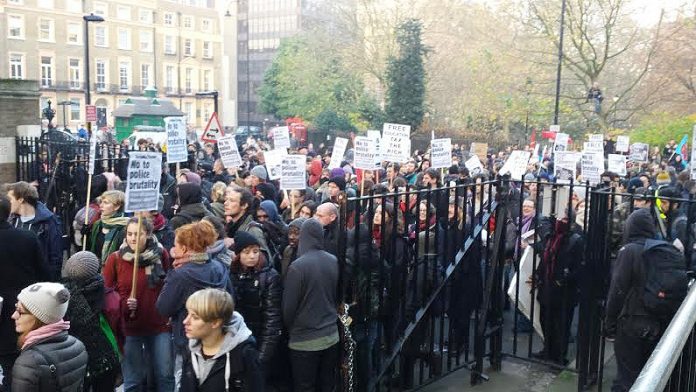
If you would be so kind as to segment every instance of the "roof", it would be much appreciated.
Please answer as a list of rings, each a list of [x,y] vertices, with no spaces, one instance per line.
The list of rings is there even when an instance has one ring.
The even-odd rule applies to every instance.
[[[143,115],[160,116],[164,117],[169,116],[183,116],[185,113],[176,108],[171,101],[167,99],[136,97],[131,97],[123,104],[115,109],[112,113],[114,117],[129,118],[135,115]]]

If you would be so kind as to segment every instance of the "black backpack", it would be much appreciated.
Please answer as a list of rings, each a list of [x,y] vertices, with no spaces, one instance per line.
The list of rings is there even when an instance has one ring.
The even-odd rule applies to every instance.
[[[660,318],[670,319],[674,315],[686,296],[688,290],[689,278],[684,255],[675,246],[668,242],[660,240],[646,240],[642,254],[645,272],[645,284],[643,292],[643,300],[645,308],[648,312]]]

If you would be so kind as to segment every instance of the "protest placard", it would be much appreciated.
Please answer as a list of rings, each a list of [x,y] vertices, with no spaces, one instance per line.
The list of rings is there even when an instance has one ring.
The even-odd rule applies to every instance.
[[[557,134],[558,133],[560,132],[560,125],[556,124],[554,125],[550,125],[549,127],[549,131]]]
[[[449,168],[452,164],[452,146],[450,138],[444,138],[440,139],[431,139],[431,167],[436,168]]]
[[[93,176],[95,169],[96,152],[97,148],[97,138],[93,136],[90,140],[89,158],[88,167],[88,174]]]
[[[280,189],[285,190],[305,190],[307,185],[306,180],[306,155],[296,155],[286,155],[282,158],[281,165]]]
[[[618,152],[628,152],[629,150],[629,136],[626,136],[622,135],[617,137],[616,145],[615,146],[615,150]]]
[[[500,175],[505,175],[509,173],[512,179],[517,180],[521,179],[527,171],[527,166],[529,162],[530,158],[530,153],[527,151],[516,150],[512,151],[509,157],[499,172]]]
[[[599,183],[601,178],[601,175],[604,171],[604,160],[603,153],[598,152],[584,151],[581,158],[581,172],[583,181],[589,181],[590,185],[595,185]]]
[[[469,171],[470,176],[474,176],[482,172],[483,171],[483,167],[480,160],[478,156],[474,155],[473,154],[464,164],[465,166]]]
[[[375,140],[365,136],[356,136],[354,139],[354,167],[358,169],[363,169],[370,170],[375,167],[374,162],[375,144]]]
[[[485,161],[487,158],[488,148],[488,144],[484,143],[472,142],[470,148],[470,153],[474,154],[479,157],[480,161]]]
[[[129,155],[127,174],[125,212],[150,211],[157,210],[158,206],[161,172],[162,154],[158,152],[141,152],[131,151]]]
[[[408,160],[410,156],[410,149],[411,145],[410,140],[410,126],[398,124],[385,123],[383,127],[382,140],[381,146],[382,150],[382,159],[387,161],[400,163]]]
[[[378,130],[367,130],[367,137],[371,138],[371,139],[375,140],[375,152],[374,156],[375,164],[375,168],[381,167],[382,160],[381,143],[381,132]]]
[[[604,150],[604,146],[603,141],[590,141],[588,142],[584,142],[583,145],[583,152],[595,152],[603,154]]]
[[[507,293],[512,303],[517,302],[518,309],[529,319],[532,315],[532,309],[535,309],[534,313],[533,328],[544,339],[543,331],[541,327],[539,311],[540,305],[536,297],[531,295],[533,294],[526,283],[532,279],[534,275],[534,268],[541,263],[540,257],[538,254],[536,264],[534,261],[535,252],[533,247],[527,246],[524,251],[520,260],[519,270],[512,278]]]
[[[621,176],[625,176],[627,173],[626,162],[627,164],[627,156],[618,154],[608,154],[607,171],[615,173]]]
[[[602,142],[603,144],[604,138],[602,134],[601,134],[590,134],[589,137],[589,141],[592,142]]]
[[[555,137],[554,148],[554,152],[565,151],[569,148],[568,147],[569,135],[564,133],[557,133]]]
[[[693,161],[696,160],[696,125],[694,125],[693,130],[692,142],[691,159],[692,161],[690,165],[691,174],[691,178],[692,180],[696,180],[696,162]]]
[[[185,162],[188,160],[187,141],[187,131],[185,122],[183,117],[165,117],[164,119],[165,129],[167,133],[167,148],[166,153],[167,159],[167,163],[174,163]]]
[[[647,162],[648,160],[649,146],[644,143],[633,143],[630,148],[630,160],[637,162]]]
[[[334,146],[331,155],[331,159],[328,168],[331,169],[340,167],[344,156],[348,141],[349,140],[345,138],[337,137],[334,143]]]
[[[266,169],[270,180],[278,180],[281,176],[281,172],[282,158],[287,155],[287,151],[284,147],[283,149],[276,149],[264,152],[264,157]]]
[[[243,162],[239,153],[237,144],[235,139],[233,135],[229,135],[218,138],[218,149],[220,154],[220,158],[225,168],[230,168],[237,167],[241,166]]]
[[[285,126],[283,127],[274,127],[272,130],[273,141],[274,149],[287,149],[291,147],[289,132],[289,127]]]
[[[572,151],[557,151],[554,155],[554,175],[558,183],[567,183],[576,180],[577,165],[577,161],[579,158],[579,153]]]

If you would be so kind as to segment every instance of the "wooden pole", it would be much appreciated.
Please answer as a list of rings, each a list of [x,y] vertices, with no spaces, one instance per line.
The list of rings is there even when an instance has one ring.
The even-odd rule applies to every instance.
[[[140,253],[139,239],[141,234],[142,219],[142,215],[138,213],[137,237],[135,251],[135,255],[133,263],[132,286],[130,296],[131,299],[135,299],[137,286],[138,265]],[[134,317],[135,313],[133,310],[131,313],[131,317]]]
[[[295,202],[294,204],[292,200],[289,200],[290,205],[291,209],[291,221],[295,219],[296,209],[296,207]]]
[[[90,203],[91,193],[92,175],[88,175],[87,194],[87,196],[85,208],[85,212],[84,227],[88,226],[89,222],[89,213],[90,207],[89,209]],[[83,234],[82,239],[82,251],[86,251],[87,240],[87,236]]]
[[[176,165],[176,179],[178,182],[178,180],[180,173],[180,162],[177,162]]]
[[[363,173],[361,180],[360,193],[360,197],[363,197],[364,195],[364,186],[365,176],[363,171],[362,175]]]

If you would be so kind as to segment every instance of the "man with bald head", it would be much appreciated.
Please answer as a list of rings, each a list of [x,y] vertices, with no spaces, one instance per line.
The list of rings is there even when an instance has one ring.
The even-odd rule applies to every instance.
[[[321,224],[323,228],[324,242],[324,250],[336,256],[337,252],[338,231],[339,227],[338,222],[338,210],[335,204],[327,202],[318,206],[314,216]]]

